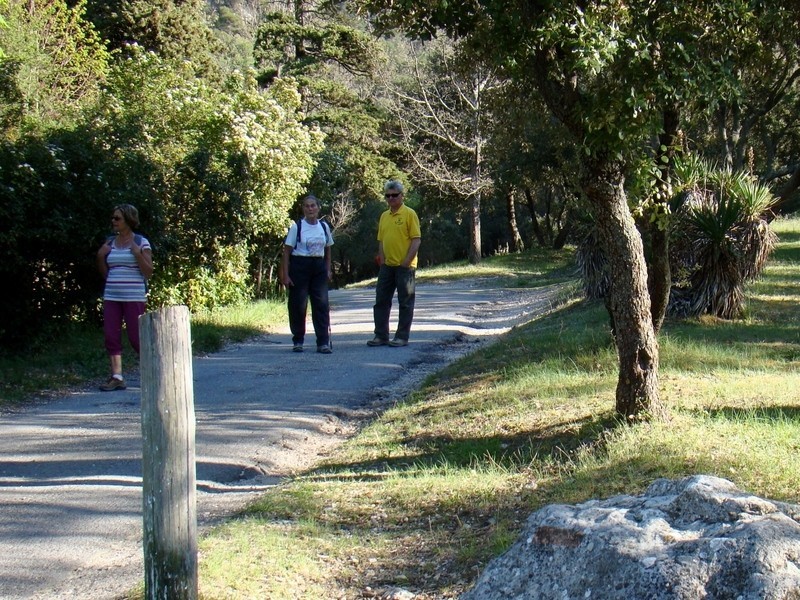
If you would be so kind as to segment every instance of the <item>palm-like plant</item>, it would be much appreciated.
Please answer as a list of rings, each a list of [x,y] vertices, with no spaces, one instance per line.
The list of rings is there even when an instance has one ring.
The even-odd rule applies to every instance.
[[[760,275],[777,240],[766,219],[775,204],[775,198],[769,189],[746,173],[718,169],[697,157],[689,155],[677,161],[674,169],[675,187],[679,190],[670,203],[670,261],[672,284],[668,312],[675,316],[694,316],[709,314],[728,319],[740,316],[744,306],[744,285]],[[577,256],[586,298],[600,298],[606,296],[610,283],[607,264],[599,245],[594,228],[589,224],[578,248]]]
[[[768,189],[748,175],[727,170],[715,170],[707,165],[694,161],[680,173],[690,185],[681,194],[682,201],[676,215],[678,225],[675,229],[673,260],[677,263],[675,272],[682,275],[681,280],[675,282],[670,302],[670,313],[687,315],[711,314],[725,319],[739,317],[744,305],[744,284],[760,275],[777,239],[764,217],[774,204],[774,198]]]
[[[769,188],[749,178],[736,182],[731,193],[742,202],[745,215],[745,221],[740,235],[744,260],[743,265],[745,282],[756,279],[761,273],[767,261],[777,242],[777,236],[769,226],[768,221],[765,217],[770,214],[777,201]]]

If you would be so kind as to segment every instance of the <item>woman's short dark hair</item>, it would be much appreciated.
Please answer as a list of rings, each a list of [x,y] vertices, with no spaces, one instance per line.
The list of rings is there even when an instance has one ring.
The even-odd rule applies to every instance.
[[[132,204],[121,204],[114,207],[114,211],[119,211],[126,223],[132,230],[139,226],[139,220],[138,211]]]

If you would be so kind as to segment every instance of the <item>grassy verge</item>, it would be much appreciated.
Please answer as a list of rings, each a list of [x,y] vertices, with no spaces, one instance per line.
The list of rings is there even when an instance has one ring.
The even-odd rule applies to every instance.
[[[574,249],[567,248],[556,251],[537,247],[521,253],[496,255],[483,260],[478,265],[472,265],[466,260],[437,266],[421,268],[417,271],[416,281],[421,282],[440,282],[468,278],[489,278],[497,281],[499,285],[506,287],[532,288],[564,282],[575,278],[576,272]],[[374,285],[375,278],[352,284],[347,287],[356,288]]]
[[[432,599],[454,598],[468,588],[489,559],[509,546],[529,513],[551,502],[571,503],[622,493],[636,494],[657,478],[706,473],[724,477],[757,494],[790,502],[800,502],[800,461],[795,460],[800,446],[800,220],[786,220],[775,224],[782,241],[764,277],[749,289],[748,316],[737,323],[706,319],[668,322],[661,337],[661,392],[673,412],[670,422],[616,427],[613,413],[617,366],[602,305],[578,303],[511,332],[495,344],[452,365],[366,427],[322,466],[271,491],[238,518],[219,526],[201,541],[200,595],[207,600],[226,598],[360,598],[392,586],[402,587]]]
[[[32,398],[57,396],[70,389],[81,387],[101,381],[108,375],[108,358],[104,349],[101,326],[72,325],[35,345],[22,355],[0,352],[0,407],[19,403]],[[193,351],[197,353],[215,352],[227,343],[240,341],[256,335],[273,331],[287,320],[284,301],[265,300],[246,305],[192,315],[191,330]],[[124,339],[123,367],[127,369],[136,364],[136,358]]]

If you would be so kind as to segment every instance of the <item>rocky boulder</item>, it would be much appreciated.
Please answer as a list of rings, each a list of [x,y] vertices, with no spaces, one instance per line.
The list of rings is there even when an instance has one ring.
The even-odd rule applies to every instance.
[[[729,480],[701,475],[678,480],[656,480],[642,496],[622,496],[575,505],[550,505],[531,515],[519,539],[506,553],[491,561],[473,588],[461,596],[461,600],[570,600],[574,599],[677,600],[800,600],[800,506],[763,499],[739,490]]]

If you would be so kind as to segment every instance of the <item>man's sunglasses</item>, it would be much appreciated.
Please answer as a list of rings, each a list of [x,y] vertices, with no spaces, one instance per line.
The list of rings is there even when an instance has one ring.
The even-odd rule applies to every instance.
[[[386,193],[385,196],[386,199],[392,198],[396,198],[400,196],[402,194],[400,193]]]

